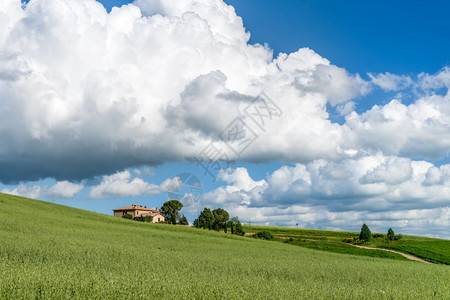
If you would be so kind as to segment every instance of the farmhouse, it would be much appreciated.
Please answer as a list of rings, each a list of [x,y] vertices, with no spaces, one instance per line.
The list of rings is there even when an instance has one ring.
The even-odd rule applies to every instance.
[[[151,209],[141,205],[136,205],[132,205],[115,209],[113,209],[114,216],[119,217],[121,217],[127,214],[129,214],[134,218],[142,216],[144,217],[147,216],[152,216],[153,218],[152,223],[163,222],[165,221],[165,218],[158,209]]]

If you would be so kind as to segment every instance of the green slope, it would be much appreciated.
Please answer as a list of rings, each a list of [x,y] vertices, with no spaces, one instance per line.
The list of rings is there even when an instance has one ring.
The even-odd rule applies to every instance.
[[[361,249],[356,248],[351,243],[343,242],[347,239],[359,238],[359,232],[352,232],[296,228],[291,228],[271,226],[248,226],[244,226],[246,233],[250,231],[253,233],[260,231],[267,231],[274,234],[275,240],[285,242],[293,245],[325,251],[341,253],[406,260],[403,256],[384,251]],[[431,262],[450,265],[450,240],[445,240],[433,238],[403,235],[400,240],[392,241],[388,244],[385,238],[387,234],[378,234],[376,238],[372,238],[368,241],[361,244],[372,247],[389,248],[411,254]]]
[[[444,299],[450,297],[448,282],[450,267],[442,265],[427,265],[416,262],[391,260],[324,252],[273,242],[269,242],[183,227],[160,224],[145,224],[24,198],[0,194],[0,299],[24,298],[29,299],[86,299],[99,298],[103,299],[160,298],[174,299],[249,298],[281,299],[292,298],[339,299],[344,298],[363,299]]]

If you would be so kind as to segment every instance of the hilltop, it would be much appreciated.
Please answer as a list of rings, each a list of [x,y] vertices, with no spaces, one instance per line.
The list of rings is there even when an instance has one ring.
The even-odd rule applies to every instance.
[[[450,297],[450,289],[445,278],[450,278],[450,269],[444,265],[429,265],[411,261],[396,260],[334,253],[292,246],[285,243],[272,242],[179,226],[141,223],[35,200],[0,194],[0,298],[69,298],[73,299],[100,298],[165,298],[176,299],[245,298],[329,298],[442,299]]]

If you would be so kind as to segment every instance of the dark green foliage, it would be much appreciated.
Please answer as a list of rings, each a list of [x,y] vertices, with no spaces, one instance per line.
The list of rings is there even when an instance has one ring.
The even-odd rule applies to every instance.
[[[389,228],[387,234],[386,238],[387,240],[392,241],[395,239],[395,235],[393,229],[391,228]]]
[[[258,238],[268,240],[272,240],[274,239],[274,235],[270,232],[266,231],[261,231],[256,234],[256,238]]]
[[[399,235],[395,235],[395,240],[400,240],[402,238],[402,234],[397,234]]]
[[[188,225],[189,223],[185,215],[183,214],[180,219],[179,222],[180,225]]]
[[[229,215],[227,211],[221,208],[217,208],[212,211],[214,217],[213,224],[213,228],[218,231],[222,229],[226,232],[226,225],[229,219]]]
[[[359,238],[360,240],[367,241],[371,238],[371,232],[368,226],[364,223],[362,226]]]
[[[176,200],[170,200],[166,202],[165,202],[161,208],[160,210],[165,217],[167,222],[175,225],[180,218],[180,213],[179,213],[183,206],[183,205],[180,201]]]
[[[129,220],[133,219],[133,216],[131,214],[126,214],[121,217],[125,219],[131,219]]]
[[[380,238],[384,237],[384,235],[380,233],[376,233],[372,234],[372,237],[375,238]]]
[[[207,229],[211,230],[214,218],[213,214],[210,209],[205,207],[203,211],[200,213],[199,217],[195,220],[194,221],[194,226],[198,228],[202,228],[204,229],[209,228]]]
[[[230,227],[231,233],[232,234],[234,234],[234,225],[232,221],[229,221],[227,226]]]
[[[241,235],[242,237],[245,233],[243,229],[243,227],[239,220],[237,216],[232,218],[231,218],[230,222],[232,226],[232,234]]]
[[[229,215],[227,211],[221,208],[217,208],[212,211],[208,208],[205,207],[203,211],[200,214],[198,218],[194,220],[193,225],[197,228],[209,229],[209,230],[213,229],[218,231],[223,230],[226,234],[229,227],[232,234],[241,235],[241,236],[245,234],[243,227],[237,216],[229,219]]]
[[[141,216],[134,218],[134,220],[142,222],[150,222],[148,223],[152,222],[153,218],[153,217],[148,215],[146,216]]]

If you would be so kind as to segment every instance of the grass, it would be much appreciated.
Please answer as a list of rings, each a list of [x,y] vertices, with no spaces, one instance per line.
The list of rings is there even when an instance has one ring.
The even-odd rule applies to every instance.
[[[148,224],[116,218],[81,210],[18,197],[0,194],[0,299],[7,299],[148,299],[152,298],[171,299],[209,299],[213,298],[230,299],[284,299],[288,298],[341,299],[442,299],[450,298],[450,288],[447,281],[450,275],[450,268],[442,265],[427,265],[410,261],[391,260],[318,251],[279,243],[234,236],[199,229],[160,224]]]
[[[450,265],[450,241],[446,240],[433,240],[425,241],[403,240],[393,242],[388,245],[385,241],[377,242],[376,245],[377,247],[388,248],[411,254],[424,259],[431,262],[436,263],[440,263]]]
[[[250,226],[246,225],[245,230],[254,232],[263,231],[268,231],[274,234],[275,240],[298,246],[325,251],[347,254],[359,255],[400,260],[406,260],[403,256],[397,254],[376,250],[360,249],[351,245],[353,244],[342,242],[347,238],[359,238],[359,232],[353,232],[326,230],[295,228],[290,228],[270,226]],[[361,245],[383,248],[390,248],[401,252],[408,253],[434,263],[446,264],[450,264],[450,241],[432,238],[403,235],[399,241],[394,241],[388,244],[384,235],[378,238],[373,238],[369,241]]]

